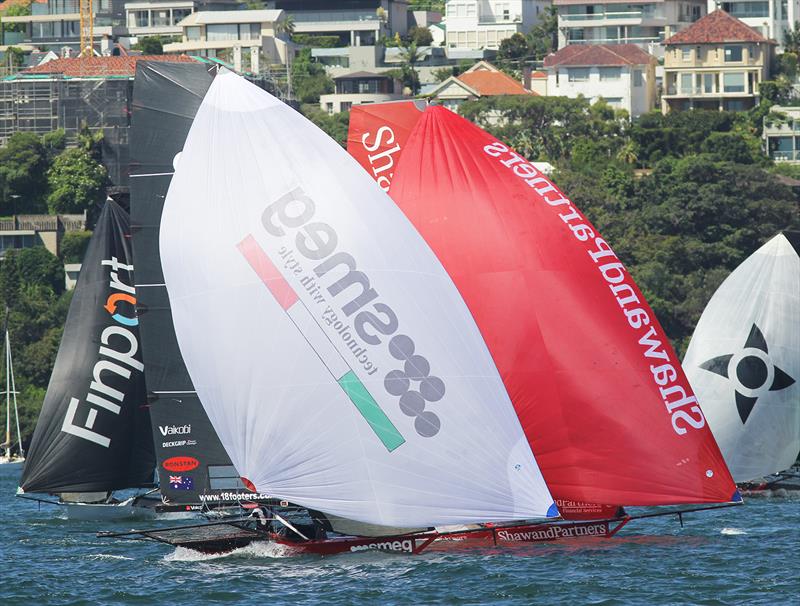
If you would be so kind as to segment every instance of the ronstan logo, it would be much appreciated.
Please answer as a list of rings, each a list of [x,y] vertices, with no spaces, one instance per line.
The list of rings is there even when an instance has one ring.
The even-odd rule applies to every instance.
[[[186,456],[176,456],[165,460],[162,465],[165,470],[176,472],[183,472],[192,470],[198,467],[200,464],[198,460],[192,457]]]
[[[730,380],[734,387],[736,407],[743,425],[747,421],[758,399],[769,392],[785,389],[795,383],[794,379],[776,365],[769,353],[765,338],[757,325],[753,324],[742,350],[737,353],[718,356],[700,364],[700,368],[707,370]]]

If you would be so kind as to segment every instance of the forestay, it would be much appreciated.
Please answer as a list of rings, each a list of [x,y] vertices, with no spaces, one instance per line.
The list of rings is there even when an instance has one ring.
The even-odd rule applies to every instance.
[[[408,527],[537,517],[557,513],[503,384],[467,307],[437,259],[404,215],[344,150],[294,110],[234,74],[217,76],[197,113],[167,197],[160,231],[161,258],[180,350],[200,398],[235,466],[256,488],[298,504],[364,522]]]
[[[419,231],[456,284],[480,330],[502,378],[549,487],[555,498],[593,504],[651,505],[729,501],[738,498],[728,470],[677,359],[651,308],[614,251],[569,199],[531,164],[486,132],[443,107],[428,107],[406,142],[389,193]]]
[[[714,294],[701,316],[684,359],[684,367],[735,480],[745,481],[787,469],[794,463],[800,449],[800,272],[799,254],[784,234],[779,234],[762,246],[733,271]]]

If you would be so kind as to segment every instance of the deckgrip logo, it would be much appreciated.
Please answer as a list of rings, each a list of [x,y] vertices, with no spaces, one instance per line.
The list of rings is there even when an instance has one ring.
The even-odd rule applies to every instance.
[[[609,288],[629,326],[639,332],[638,343],[657,387],[676,434],[683,435],[687,433],[687,426],[700,430],[706,424],[704,416],[681,371],[679,362],[673,360],[669,345],[664,346],[658,332],[652,323],[648,306],[640,300],[638,291],[628,273],[607,242],[597,235],[589,222],[556,187],[523,158],[500,142],[494,142],[483,147],[484,153],[497,160],[532,189],[551,207],[559,209],[559,217],[569,229],[577,241],[588,244],[586,251]],[[710,478],[713,471],[707,470]]]
[[[403,539],[405,540],[400,540],[377,542],[361,545],[355,545],[350,547],[350,552],[356,552],[370,550],[378,550],[400,552],[413,553],[413,541],[410,539]]]
[[[287,229],[296,230],[295,247],[304,258],[315,263],[313,274],[322,283],[327,285],[325,289],[337,304],[337,317],[352,322],[352,329],[363,342],[373,347],[385,344],[391,356],[402,363],[402,368],[390,371],[385,375],[383,385],[388,394],[399,398],[399,408],[406,415],[414,418],[414,430],[422,437],[434,437],[442,427],[439,416],[426,408],[427,404],[441,400],[446,390],[444,381],[431,373],[431,366],[428,360],[418,352],[414,340],[406,334],[398,334],[400,322],[392,306],[382,300],[377,290],[371,286],[370,276],[358,269],[356,260],[350,253],[338,250],[339,234],[330,224],[313,220],[316,210],[315,202],[299,186],[270,204],[262,213],[262,224],[267,233],[275,237],[285,237]],[[332,279],[331,274],[335,268],[340,277]],[[344,323],[337,319],[342,328],[337,330],[345,330]],[[330,325],[327,314],[323,320]]]
[[[533,542],[554,540],[560,538],[566,538],[584,536],[605,536],[607,532],[607,525],[603,523],[598,524],[575,526],[552,526],[540,529],[533,529],[526,531],[511,532],[506,530],[502,530],[497,532],[498,539],[509,542]]]
[[[108,296],[103,307],[116,323],[106,327],[100,332],[98,358],[93,368],[88,392],[85,399],[86,403],[90,405],[85,413],[85,420],[82,424],[75,423],[81,401],[75,397],[71,397],[62,425],[61,431],[107,448],[111,445],[111,438],[93,430],[98,414],[102,411],[116,415],[120,415],[126,392],[109,385],[109,379],[115,375],[129,381],[133,371],[142,372],[144,367],[137,355],[139,349],[138,336],[130,329],[138,325],[138,320],[133,310],[136,303],[134,287],[120,279],[119,274],[123,271],[128,273],[128,281],[133,282],[132,278],[133,266],[119,262],[113,255],[110,259],[102,260],[100,265],[111,267],[109,287],[115,291]],[[131,317],[118,312],[119,303],[127,303],[131,310]]]
[[[388,193],[393,175],[393,169],[395,161],[394,154],[398,153],[401,149],[399,143],[389,148],[395,141],[395,135],[392,129],[387,126],[380,126],[375,135],[375,141],[370,144],[366,142],[371,133],[364,133],[361,138],[361,145],[369,152],[376,152],[382,145],[386,145],[387,147],[379,152],[367,156],[373,176],[382,190]],[[386,143],[384,144],[382,140],[386,134]],[[376,165],[378,161],[382,162]],[[384,174],[387,171],[392,171]]]

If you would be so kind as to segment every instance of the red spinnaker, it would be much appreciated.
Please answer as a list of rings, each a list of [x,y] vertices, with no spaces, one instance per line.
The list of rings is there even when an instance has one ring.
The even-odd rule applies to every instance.
[[[350,117],[347,146],[347,150],[378,183],[388,193],[394,171],[407,140],[417,122],[421,118],[425,106],[423,102],[407,101],[400,101],[388,103],[360,105],[352,108]]]
[[[629,273],[594,227],[552,183],[515,152],[478,127],[442,107],[429,107],[417,122],[394,173],[390,194],[441,260],[468,305],[491,352],[551,492],[558,499],[604,504],[650,505],[731,501],[737,499],[734,483],[667,337]]]

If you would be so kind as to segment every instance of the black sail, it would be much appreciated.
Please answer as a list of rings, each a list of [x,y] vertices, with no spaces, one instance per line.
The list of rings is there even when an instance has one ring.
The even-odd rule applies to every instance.
[[[132,487],[152,486],[155,463],[143,372],[142,356],[135,308],[136,300],[128,213],[109,199],[102,210],[85,256],[68,314],[56,360],[19,484],[25,492],[100,492]]]
[[[177,343],[159,256],[159,227],[164,201],[172,176],[176,156],[181,150],[194,117],[214,77],[205,64],[138,62],[134,88],[131,145],[131,208],[138,297],[137,308],[142,336],[148,395],[161,491],[169,502],[219,504],[247,493],[204,410],[183,362]]]

